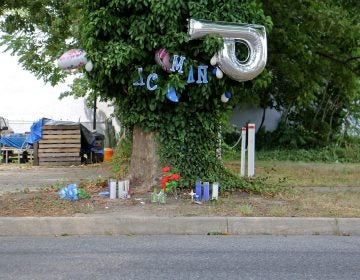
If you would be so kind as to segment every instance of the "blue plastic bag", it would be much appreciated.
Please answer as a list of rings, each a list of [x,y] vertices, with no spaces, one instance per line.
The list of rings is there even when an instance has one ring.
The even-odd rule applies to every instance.
[[[77,184],[69,184],[69,185],[61,189],[60,190],[58,193],[60,198],[72,201],[78,200],[78,195]]]

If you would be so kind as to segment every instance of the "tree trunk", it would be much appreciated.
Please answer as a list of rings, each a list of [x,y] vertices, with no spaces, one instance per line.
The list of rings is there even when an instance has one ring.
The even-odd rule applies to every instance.
[[[159,161],[159,157],[157,153],[157,144],[155,139],[156,135],[154,132],[146,133],[139,127],[135,126],[133,129],[133,142],[131,159],[130,166],[130,175],[129,173],[130,184],[132,188],[136,188],[136,193],[141,193],[151,191],[152,187],[156,186],[160,187],[161,167]]]

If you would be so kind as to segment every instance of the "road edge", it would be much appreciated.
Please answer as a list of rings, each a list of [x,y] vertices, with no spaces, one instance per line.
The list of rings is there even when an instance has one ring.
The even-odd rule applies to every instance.
[[[63,217],[0,217],[0,236],[55,236],[78,235],[163,235],[167,234],[180,235],[326,235],[349,236],[360,236],[360,218],[302,218],[296,217],[292,218],[270,217],[156,217],[122,216],[110,215],[105,216]]]

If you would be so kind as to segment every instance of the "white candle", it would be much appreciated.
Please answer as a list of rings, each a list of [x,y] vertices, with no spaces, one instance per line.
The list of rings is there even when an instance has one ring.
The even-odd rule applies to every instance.
[[[218,200],[218,192],[219,184],[218,182],[214,182],[212,185],[212,199]]]
[[[123,194],[123,193],[125,190],[125,181],[118,181],[118,197],[121,198],[122,198]]]
[[[110,179],[109,183],[110,185],[110,199],[116,199],[116,188],[117,184],[116,180]]]
[[[125,180],[125,192],[127,193],[127,197],[130,198],[129,189],[129,184],[130,184],[129,180]]]

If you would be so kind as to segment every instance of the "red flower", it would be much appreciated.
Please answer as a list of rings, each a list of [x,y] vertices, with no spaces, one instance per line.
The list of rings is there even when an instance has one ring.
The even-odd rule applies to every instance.
[[[169,172],[170,171],[170,167],[169,166],[165,166],[162,170],[164,172]]]
[[[176,181],[180,180],[180,175],[178,174],[172,174],[170,177],[171,180],[175,180]]]
[[[173,190],[175,188],[178,186],[178,181],[181,179],[180,174],[170,172],[170,167],[168,166],[166,166],[162,168],[162,172],[164,172],[165,173],[161,180],[161,186],[164,191],[164,192]]]
[[[170,177],[168,176],[164,176],[161,181],[161,185],[164,190],[166,188],[166,184],[170,179]]]

